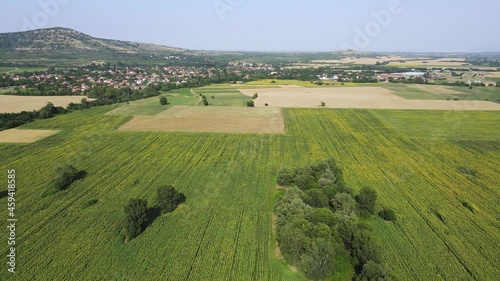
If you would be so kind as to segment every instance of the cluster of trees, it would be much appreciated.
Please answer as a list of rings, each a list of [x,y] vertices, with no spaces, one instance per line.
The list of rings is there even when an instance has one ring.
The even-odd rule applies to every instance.
[[[127,102],[147,98],[156,96],[160,95],[159,87],[158,87],[151,84],[141,90],[133,90],[127,87],[118,89],[108,86],[97,86],[85,92],[85,93],[89,98],[93,98],[96,100],[90,101],[85,98],[83,98],[80,104],[70,103],[66,109],[73,110],[81,110],[99,106],[110,105],[118,103]]]
[[[169,185],[169,186],[158,187],[156,197],[157,205],[151,208],[148,207],[147,199],[131,199],[124,208],[125,215],[124,224],[124,233],[122,233],[122,238],[126,241],[132,240],[141,234],[147,227],[157,216],[169,213],[175,210],[179,204],[183,203],[186,199],[183,193],[179,193],[173,186]]]
[[[285,193],[279,197],[275,207],[277,236],[281,251],[286,261],[302,270],[309,279],[316,280],[321,280],[333,274],[336,269],[335,260],[343,256],[348,257],[352,262],[358,280],[392,280],[380,260],[380,251],[369,226],[360,220],[359,217],[370,218],[375,212],[377,194],[372,188],[362,188],[356,196],[353,190],[344,184],[342,172],[335,160],[331,159],[293,170],[284,168],[280,171],[277,180],[278,185],[289,187]]]
[[[59,114],[65,114],[70,112],[62,107],[56,107],[50,102],[39,110],[31,111],[30,112],[24,111],[20,113],[8,113],[0,114],[0,131],[9,129],[17,127],[33,121],[36,119],[47,119]]]

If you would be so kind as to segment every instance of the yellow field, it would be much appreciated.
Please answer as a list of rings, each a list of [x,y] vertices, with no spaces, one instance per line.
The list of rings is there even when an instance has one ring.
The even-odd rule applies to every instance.
[[[85,96],[20,96],[4,95],[0,95],[0,113],[17,113],[23,111],[30,111],[37,110],[45,106],[48,102],[52,102],[55,106],[59,106],[66,107],[71,103],[80,103],[82,98],[85,98]]]
[[[54,130],[31,130],[9,129],[11,130],[0,131],[0,143],[32,143],[47,137],[57,134],[60,131]]]
[[[390,90],[379,87],[358,87],[320,88],[316,89],[299,87],[295,86],[286,88],[253,90],[240,89],[241,92],[250,97],[257,91],[259,97],[255,101],[256,107],[266,107],[265,104],[269,107],[284,108],[320,108],[323,101],[326,108],[385,109],[407,109],[430,110],[500,110],[500,104],[486,101],[464,101],[430,100],[408,100],[395,95]]]
[[[153,131],[176,132],[206,132],[229,133],[285,133],[285,127],[283,118],[280,110],[276,108],[213,107],[198,107],[176,106],[172,108],[154,116],[138,116],[122,126],[119,130],[124,131]]]

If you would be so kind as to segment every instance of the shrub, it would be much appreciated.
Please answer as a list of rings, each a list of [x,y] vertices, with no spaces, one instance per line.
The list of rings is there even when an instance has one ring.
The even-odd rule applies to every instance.
[[[140,235],[146,226],[148,221],[147,216],[147,201],[142,199],[131,199],[124,209],[125,213],[125,228],[126,234],[129,239],[133,239]]]
[[[163,105],[168,105],[168,101],[166,97],[164,96],[162,96],[158,99],[160,100],[160,104]]]
[[[254,101],[252,100],[248,101],[247,102],[247,107],[254,107],[255,105]]]
[[[55,186],[58,191],[64,190],[68,188],[74,181],[78,179],[78,170],[74,167],[70,165],[66,165],[59,167],[56,169],[57,177],[55,182]]]
[[[321,106],[324,107],[326,106],[326,103],[325,102],[321,102]]]
[[[173,211],[177,208],[178,204],[182,203],[184,200],[184,196],[183,194],[178,192],[174,187],[169,185],[170,186],[163,186],[158,188],[157,191],[157,199],[158,207],[159,207],[162,214],[168,213]]]
[[[391,209],[384,209],[379,212],[378,215],[386,221],[392,221],[390,222],[396,221],[397,217],[395,211]]]
[[[477,171],[473,169],[471,169],[464,167],[461,166],[457,168],[458,171],[464,174],[469,175],[475,177],[477,176]]]
[[[374,213],[375,211],[375,206],[377,198],[377,194],[376,191],[370,188],[366,187],[365,187],[360,190],[360,191],[359,195],[355,198],[358,204],[359,211],[362,216],[367,216]]]

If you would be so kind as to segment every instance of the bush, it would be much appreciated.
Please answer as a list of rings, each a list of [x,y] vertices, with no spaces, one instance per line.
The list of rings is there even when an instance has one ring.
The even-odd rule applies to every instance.
[[[55,182],[55,186],[58,191],[64,190],[68,188],[74,181],[78,179],[79,175],[79,174],[78,170],[74,167],[70,165],[63,165],[65,166],[58,167],[56,170],[57,177]]]
[[[169,185],[170,186],[163,186],[158,188],[157,191],[157,199],[158,207],[159,207],[162,214],[168,213],[173,211],[177,208],[178,204],[182,203],[185,199],[183,194],[178,192],[174,187]]]
[[[247,107],[254,107],[255,105],[254,101],[252,100],[248,101],[247,102]]]
[[[378,215],[386,221],[392,221],[390,222],[396,221],[397,217],[395,211],[391,209],[384,209],[379,212]]]
[[[168,105],[168,101],[166,97],[164,96],[162,96],[158,99],[160,100],[160,104],[163,105]]]
[[[326,106],[326,103],[325,102],[321,102],[321,106],[324,107]]]
[[[142,199],[131,199],[124,209],[125,213],[125,228],[126,234],[129,239],[133,239],[142,233],[147,224],[148,219],[147,218],[147,201]]]
[[[377,194],[376,191],[370,188],[366,187],[365,187],[360,190],[360,192],[358,196],[356,196],[356,200],[358,204],[359,211],[362,216],[367,216],[373,214],[375,211],[375,206],[377,198]]]

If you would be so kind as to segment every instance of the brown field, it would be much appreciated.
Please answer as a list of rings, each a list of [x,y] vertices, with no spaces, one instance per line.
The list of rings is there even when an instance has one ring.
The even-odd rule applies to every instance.
[[[426,85],[418,84],[409,84],[408,86],[412,88],[424,91],[433,94],[453,95],[462,95],[466,93],[458,91],[442,86]]]
[[[85,96],[22,96],[4,95],[0,95],[0,113],[15,113],[23,111],[30,111],[37,110],[45,106],[48,102],[52,102],[56,106],[67,107],[69,103],[80,103],[82,98],[85,98]]]
[[[257,91],[259,96],[255,103],[256,107],[265,107],[266,102],[270,107],[283,108],[281,107],[314,108],[319,108],[322,102],[326,103],[326,108],[348,108],[371,109],[407,109],[430,110],[500,110],[500,104],[483,101],[454,101],[432,100],[408,100],[394,95],[390,90],[379,87],[354,87],[332,88],[305,88],[296,87],[292,88],[264,89]],[[240,89],[241,92],[250,97],[255,93],[255,90],[250,90]]]
[[[455,67],[463,66],[466,62],[465,63],[465,58],[448,58],[434,59],[409,57],[393,56],[380,56],[373,58],[359,58],[353,57],[345,58],[338,60],[320,60],[312,61],[313,63],[326,64],[345,64],[368,65],[374,65],[378,62],[382,62],[386,61],[390,62],[390,66],[423,66],[421,67],[430,66]],[[405,61],[405,63],[400,63],[400,61]]]
[[[10,130],[0,131],[0,143],[32,143],[42,139],[59,133],[59,131],[55,130],[28,130],[12,129],[8,129]]]
[[[283,118],[280,109],[276,108],[252,108],[230,107],[200,107],[176,106],[154,116],[138,116],[122,126],[119,130],[124,131],[154,131],[177,132],[207,132],[230,133],[285,133],[285,127]]]

